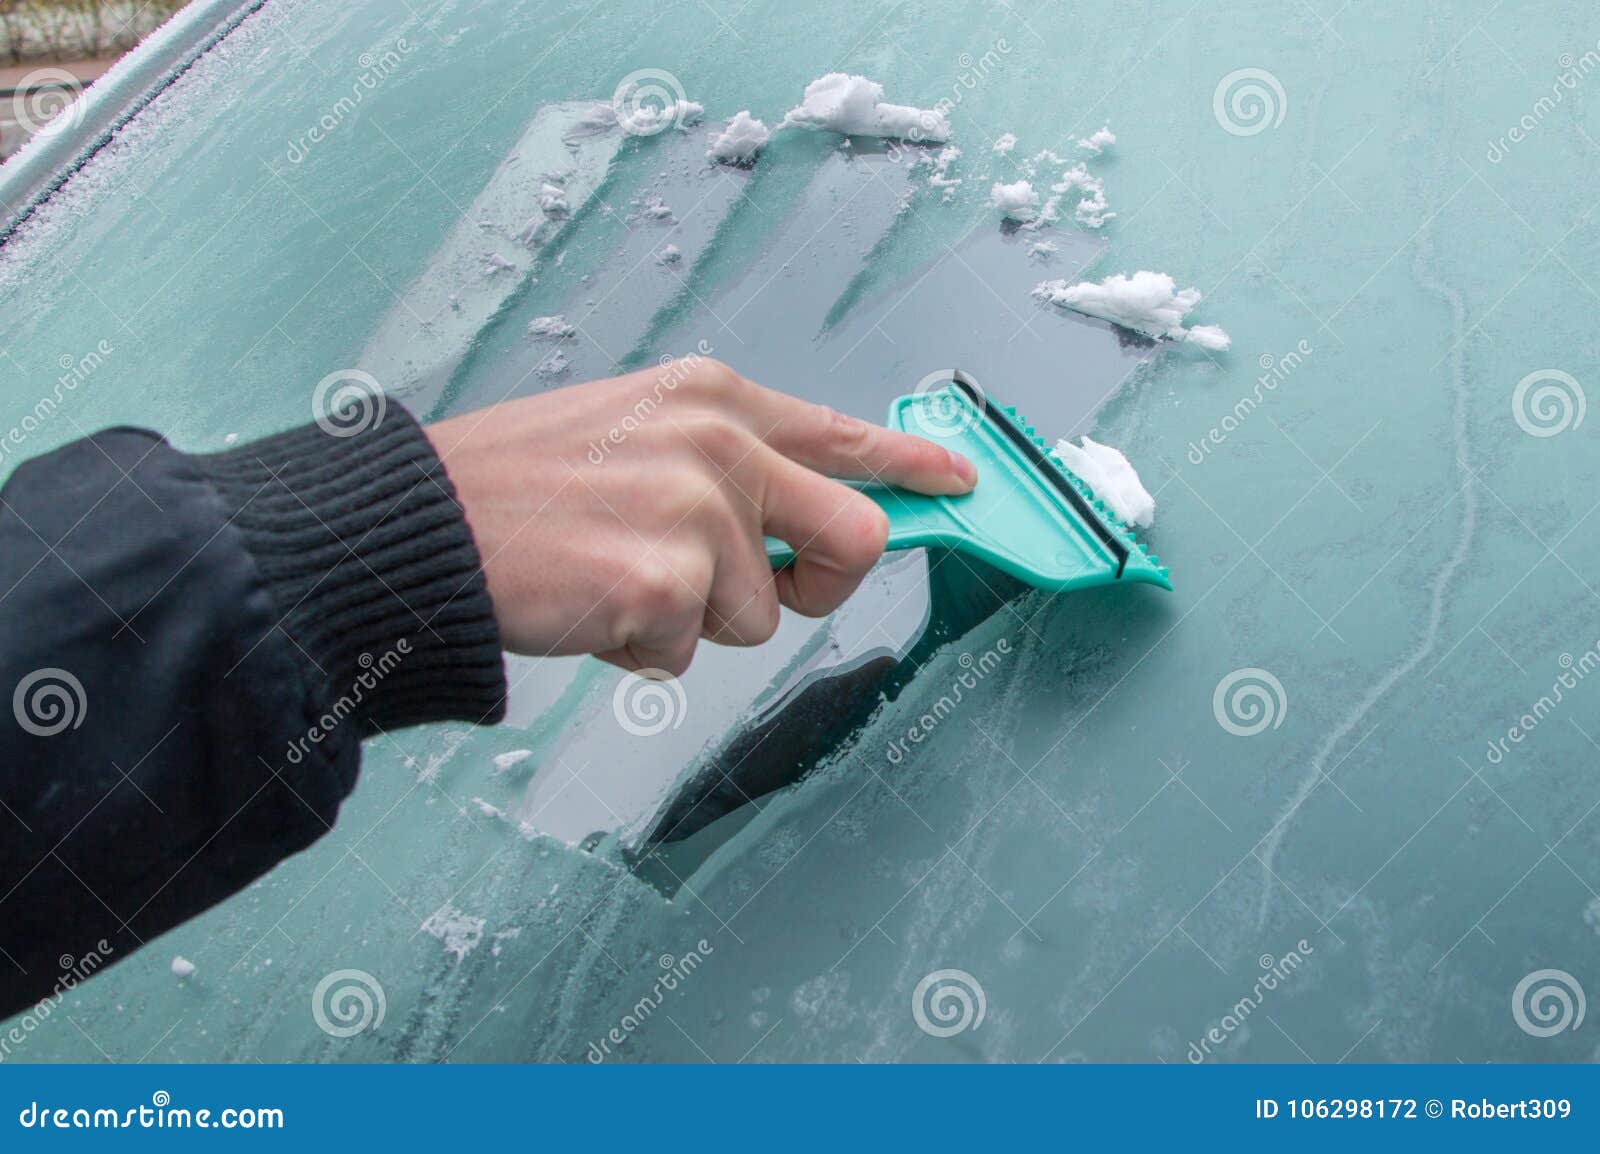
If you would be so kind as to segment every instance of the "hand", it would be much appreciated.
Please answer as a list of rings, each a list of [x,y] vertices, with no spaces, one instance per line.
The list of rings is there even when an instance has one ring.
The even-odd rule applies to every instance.
[[[591,653],[622,668],[684,672],[700,638],[731,645],[759,645],[777,630],[780,604],[809,617],[825,615],[847,598],[884,551],[888,518],[872,500],[831,478],[874,479],[936,496],[966,493],[977,480],[972,463],[930,441],[892,431],[753,384],[714,360],[693,356],[644,371],[521,399],[431,425],[426,431],[445,464],[479,548],[503,641],[513,651],[532,654]],[[795,563],[774,574],[765,555],[763,533],[780,538],[797,550]]]

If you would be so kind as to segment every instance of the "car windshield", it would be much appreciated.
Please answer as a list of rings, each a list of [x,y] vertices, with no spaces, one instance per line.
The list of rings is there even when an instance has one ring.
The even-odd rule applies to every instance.
[[[831,619],[786,617],[774,642],[755,650],[702,648],[681,683],[642,684],[590,659],[508,658],[511,714],[502,726],[435,725],[376,737],[335,830],[247,890],[69,995],[75,1029],[40,1034],[29,1057],[64,1060],[1199,1060],[1582,1058],[1584,1043],[1523,1030],[1507,1002],[1526,975],[1581,969],[1600,933],[1597,748],[1600,690],[1587,517],[1596,480],[1573,351],[1591,347],[1588,192],[1540,178],[1554,133],[1500,162],[1483,157],[1499,108],[1538,99],[1539,85],[1470,37],[1470,15],[1390,13],[1403,37],[1342,22],[1338,54],[1309,8],[1293,37],[1245,43],[1198,13],[1122,12],[1106,24],[994,2],[948,16],[893,3],[698,5],[274,0],[241,19],[29,210],[0,250],[0,427],[14,429],[0,469],[108,424],[152,426],[187,450],[211,450],[309,420],[318,389],[360,372],[425,421],[631,369],[672,373],[664,358],[717,357],[758,382],[880,421],[891,399],[959,367],[1049,440],[1088,434],[1125,452],[1157,499],[1155,525],[1139,534],[1172,570],[1175,593],[1140,585],[1051,596],[947,553],[894,553]],[[775,127],[816,78],[840,70],[882,83],[882,100],[943,112],[949,141],[785,128],[747,166],[707,160],[712,142],[741,109]],[[1187,334],[1072,297],[1074,283],[1146,272],[1201,291]],[[1395,77],[1384,44],[1429,42],[1430,75]],[[619,110],[636,92],[667,96],[660,124]],[[370,1029],[329,1030],[329,1015],[361,1013]],[[1226,349],[1192,322],[1231,332]]]

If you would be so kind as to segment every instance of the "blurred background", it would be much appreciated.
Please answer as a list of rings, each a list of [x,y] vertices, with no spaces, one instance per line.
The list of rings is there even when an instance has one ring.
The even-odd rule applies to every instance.
[[[0,163],[25,145],[40,118],[19,113],[18,109],[58,109],[67,105],[121,56],[182,6],[183,0],[0,0]]]

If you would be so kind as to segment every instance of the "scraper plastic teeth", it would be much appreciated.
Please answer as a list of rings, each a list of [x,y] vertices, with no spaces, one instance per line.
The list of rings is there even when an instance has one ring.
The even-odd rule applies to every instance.
[[[1166,578],[1170,573],[1138,538],[1132,527],[1115,516],[1095,493],[1092,487],[1069,468],[1043,439],[1014,405],[988,406],[989,413],[997,420],[1009,420],[1017,432],[1041,449],[1047,468],[1052,468],[1060,474],[1056,480],[1070,485],[1086,498],[1099,521],[1131,547],[1135,548]],[[975,385],[966,380],[965,375],[957,373],[953,381],[977,403],[983,404]]]

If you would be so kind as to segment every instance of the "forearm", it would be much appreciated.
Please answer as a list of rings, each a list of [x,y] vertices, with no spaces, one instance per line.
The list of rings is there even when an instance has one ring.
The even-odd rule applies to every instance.
[[[393,406],[377,428],[338,438],[312,426],[216,455],[188,457],[146,431],[111,430],[19,467],[0,493],[0,689],[13,706],[0,720],[0,1017],[46,995],[60,976],[60,958],[108,945],[111,961],[241,888],[328,830],[356,779],[360,737],[375,730],[449,718],[491,722],[502,714],[504,686],[497,631],[471,535],[431,446],[410,418]]]

